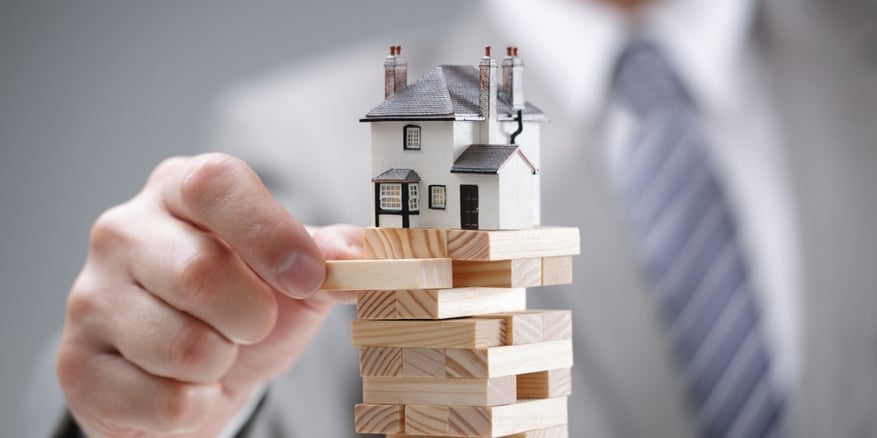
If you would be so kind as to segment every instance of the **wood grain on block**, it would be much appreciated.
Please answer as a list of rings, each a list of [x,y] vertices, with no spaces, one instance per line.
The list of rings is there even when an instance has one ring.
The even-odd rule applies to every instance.
[[[505,324],[505,345],[514,345],[538,342],[543,341],[543,330],[544,324],[542,312],[520,311],[521,312],[496,313],[480,315],[475,318],[484,318],[491,319],[495,318],[502,319]]]
[[[405,429],[406,434],[402,436],[412,436],[407,434],[428,435],[444,434],[447,430],[448,406],[422,405],[415,405],[413,406],[406,406],[404,413],[405,418],[407,421]]]
[[[405,432],[405,410],[403,405],[365,404],[357,404],[354,409],[355,419],[355,431],[359,433],[382,434],[391,434]]]
[[[528,344],[494,347],[483,349],[445,349],[445,365],[447,375],[451,377],[495,377],[521,374],[561,368],[570,368],[573,364],[573,355],[572,340],[551,341]]]
[[[504,322],[500,319],[463,319],[428,321],[414,321],[400,320],[394,321],[372,320],[356,320],[352,322],[352,337],[354,346],[415,347],[442,348],[484,348],[503,344],[505,338],[504,333]]]
[[[360,364],[360,376],[382,376],[386,377],[401,376],[403,372],[403,356],[401,348],[389,347],[362,347],[359,352]]]
[[[541,311],[543,319],[543,338],[546,340],[560,340],[572,338],[572,316],[570,310],[549,310],[547,311]]]
[[[413,258],[447,258],[447,245],[446,230],[440,229],[398,228],[373,228],[365,228],[363,252],[366,259],[390,259]]]
[[[572,391],[571,372],[571,368],[562,368],[531,373],[521,374],[517,375],[517,390],[519,399],[529,399],[550,398],[566,396],[570,395]]]
[[[363,377],[363,403],[393,404],[491,406],[513,403],[517,400],[515,375],[493,378],[456,378],[434,377]]]
[[[572,227],[536,227],[531,229],[490,231],[484,230],[447,230],[447,237],[448,257],[457,260],[472,260],[485,261],[543,257],[566,256],[576,255],[580,253],[579,232],[578,228]]]
[[[483,287],[516,288],[536,287],[542,285],[542,259],[538,258],[489,261],[453,261],[453,284],[455,288],[466,287]]]
[[[442,436],[437,434],[431,436],[462,437],[490,437],[517,436],[546,438],[564,435],[515,435],[533,431],[555,428],[567,425],[567,397],[520,401],[507,405],[487,407],[448,405],[447,418],[442,418],[444,410],[430,410],[432,429],[437,432],[441,423],[446,423],[447,429]],[[406,425],[414,416],[428,410],[428,406],[407,405],[405,409]],[[406,434],[412,435],[407,429]],[[401,437],[407,435],[395,435]]]
[[[566,424],[553,427],[506,435],[498,438],[569,438],[568,427]],[[385,438],[423,438],[427,433],[422,434],[419,431],[413,430],[406,425],[406,431],[409,431],[413,434],[387,434]],[[428,433],[429,438],[456,438],[456,437],[444,434]],[[411,418],[407,414],[409,412],[406,408],[406,417]]]
[[[452,265],[450,259],[442,258],[432,259],[365,260],[335,260],[326,262],[326,277],[322,286],[321,290],[386,290],[409,289],[430,289],[449,288],[452,284]]]
[[[571,256],[562,256],[558,257],[547,257],[542,259],[542,286],[553,285],[569,284],[573,282],[573,261]]]
[[[423,289],[387,291],[363,291],[358,293],[357,302],[357,315],[359,319],[441,319],[456,318],[494,312],[506,312],[526,310],[526,291],[522,288],[459,288],[457,289]]]
[[[359,291],[357,294],[356,309],[357,307],[357,318],[362,319],[397,319],[396,301],[396,297],[394,293],[386,291]]]
[[[431,348],[402,348],[402,375],[410,377],[443,377],[446,375],[445,370],[445,349]]]

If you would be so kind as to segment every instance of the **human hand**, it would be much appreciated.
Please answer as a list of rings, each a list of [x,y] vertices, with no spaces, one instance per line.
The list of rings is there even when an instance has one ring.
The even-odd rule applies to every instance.
[[[216,436],[255,389],[288,369],[305,349],[336,300],[328,293],[316,293],[325,276],[324,259],[357,258],[361,253],[361,229],[350,226],[334,226],[308,231],[270,195],[254,172],[240,160],[219,153],[187,158],[172,158],[158,165],[141,192],[129,201],[104,213],[93,226],[88,258],[69,295],[65,325],[57,360],[57,373],[71,413],[87,436],[139,436],[143,435]]]

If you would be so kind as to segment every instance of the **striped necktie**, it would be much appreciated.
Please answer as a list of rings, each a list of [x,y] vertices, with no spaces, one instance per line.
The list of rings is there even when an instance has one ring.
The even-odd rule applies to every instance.
[[[684,381],[688,384],[689,401],[704,437],[754,437],[777,436],[782,402],[770,379],[770,363],[747,265],[739,246],[735,222],[721,186],[707,155],[706,140],[698,127],[696,110],[684,88],[661,53],[652,45],[639,41],[631,43],[620,57],[615,74],[616,92],[621,104],[629,110],[636,120],[629,151],[621,176],[621,191],[644,271],[667,326]]]

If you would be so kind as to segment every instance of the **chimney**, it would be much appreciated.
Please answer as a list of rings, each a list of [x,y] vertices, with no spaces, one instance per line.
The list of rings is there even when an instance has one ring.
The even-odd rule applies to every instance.
[[[482,142],[488,144],[492,144],[496,136],[497,113],[496,109],[497,101],[497,65],[495,60],[491,55],[491,49],[489,45],[485,49],[485,55],[481,58],[479,66],[480,91],[479,98],[481,116],[485,118],[482,128]]]
[[[518,47],[508,47],[506,56],[503,61],[502,67],[503,83],[502,85],[504,94],[515,111],[524,109],[525,103],[523,92],[523,74],[524,66],[522,61],[518,56]]]
[[[385,70],[385,99],[390,97],[403,89],[407,86],[407,61],[401,55],[401,46],[390,46],[390,53],[387,57],[384,64]]]

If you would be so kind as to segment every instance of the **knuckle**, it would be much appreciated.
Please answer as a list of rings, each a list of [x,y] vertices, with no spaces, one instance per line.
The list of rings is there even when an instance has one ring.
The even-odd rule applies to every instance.
[[[239,181],[247,172],[248,166],[241,160],[226,154],[216,153],[211,153],[198,156],[192,162],[181,183],[180,192],[183,201],[196,209],[206,207],[221,201],[235,181]]]
[[[73,323],[78,323],[86,320],[96,315],[101,313],[103,304],[97,292],[83,287],[74,286],[69,295],[67,301],[67,321]]]
[[[92,250],[99,254],[104,254],[112,251],[129,241],[128,229],[130,222],[127,217],[125,204],[110,208],[100,215],[95,221],[90,232],[89,243]]]
[[[164,388],[162,397],[158,397],[155,408],[160,429],[169,432],[190,429],[198,426],[204,411],[201,400],[194,385],[178,382],[169,382]]]
[[[236,351],[236,347],[206,325],[196,320],[189,320],[178,330],[173,339],[168,345],[165,355],[166,363],[177,374],[185,376],[190,379],[205,382],[212,382],[222,377],[231,365]]]
[[[180,265],[178,277],[181,290],[188,303],[193,306],[208,306],[212,305],[218,281],[217,276],[225,269],[232,254],[218,242],[212,241],[194,253]]]

